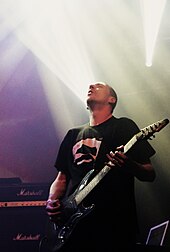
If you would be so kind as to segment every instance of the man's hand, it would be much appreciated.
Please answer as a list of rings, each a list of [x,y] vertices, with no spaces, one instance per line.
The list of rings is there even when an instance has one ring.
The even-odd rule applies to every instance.
[[[112,167],[113,166],[117,166],[121,167],[125,165],[128,161],[129,160],[127,156],[123,153],[124,147],[122,144],[121,146],[119,146],[116,150],[114,154],[112,151],[108,154],[107,155],[107,156],[109,160],[109,162],[107,164]]]
[[[111,151],[107,156],[109,160],[110,161],[105,164],[111,167],[116,167],[114,166],[120,167],[122,167],[126,166],[126,167],[131,174],[141,181],[154,181],[156,174],[153,167],[151,162],[149,159],[144,162],[146,163],[139,163],[126,156],[123,152],[124,146],[122,145],[116,149],[115,153],[114,153]]]
[[[46,210],[50,220],[53,221],[59,220],[60,219],[61,211],[61,203],[59,199],[54,200],[50,199],[48,199],[46,203]]]

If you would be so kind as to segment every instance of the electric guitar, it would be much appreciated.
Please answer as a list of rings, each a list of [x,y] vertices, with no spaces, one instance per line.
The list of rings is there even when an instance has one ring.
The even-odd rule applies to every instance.
[[[51,222],[52,228],[49,238],[47,234],[47,239],[49,240],[50,246],[51,251],[54,252],[58,251],[66,242],[70,236],[79,220],[89,214],[94,208],[94,204],[90,205],[92,206],[85,207],[81,204],[83,200],[91,191],[104,177],[112,168],[106,164],[94,177],[90,180],[91,175],[93,174],[94,170],[89,171],[86,175],[82,180],[75,192],[67,198],[61,202],[63,207],[63,212],[62,216],[60,220],[56,222]],[[124,147],[124,154],[138,141],[145,139],[150,139],[150,140],[154,137],[154,133],[159,132],[163,128],[169,123],[169,119],[163,119],[144,128],[139,131],[139,133],[135,134]]]

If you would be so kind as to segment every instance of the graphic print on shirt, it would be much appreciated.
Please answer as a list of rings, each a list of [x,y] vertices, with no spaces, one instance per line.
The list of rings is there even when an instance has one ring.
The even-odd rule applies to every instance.
[[[95,138],[86,138],[88,139],[83,139],[76,143],[73,147],[72,152],[73,150],[74,161],[75,165],[79,166],[80,165],[87,163],[89,164],[93,164],[96,159],[97,156],[99,151],[100,146],[102,141]]]

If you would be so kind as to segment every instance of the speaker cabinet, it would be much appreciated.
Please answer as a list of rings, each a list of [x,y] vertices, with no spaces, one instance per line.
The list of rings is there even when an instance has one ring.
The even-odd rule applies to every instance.
[[[46,200],[48,196],[49,186],[51,186],[47,183],[23,183],[20,179],[16,178],[12,178],[8,179],[0,179],[0,251],[5,252],[41,252],[40,247],[41,241],[45,235],[46,229],[47,216],[45,208]]]
[[[34,207],[26,207],[10,208],[6,208],[0,209],[0,251],[5,252],[40,252],[41,241],[45,235],[47,216],[44,206],[40,207]]]

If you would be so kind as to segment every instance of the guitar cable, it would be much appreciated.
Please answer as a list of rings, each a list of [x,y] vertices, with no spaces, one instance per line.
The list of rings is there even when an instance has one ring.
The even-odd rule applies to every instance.
[[[43,250],[42,251],[45,241],[47,244],[48,239],[45,235],[44,237],[42,237],[39,243],[38,248],[38,252],[43,252]],[[46,252],[46,250],[44,250],[44,252]]]

